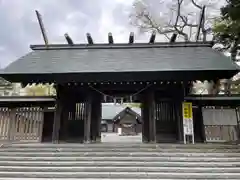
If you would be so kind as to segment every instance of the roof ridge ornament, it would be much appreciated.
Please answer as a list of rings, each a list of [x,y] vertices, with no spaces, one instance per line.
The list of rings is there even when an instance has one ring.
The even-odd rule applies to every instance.
[[[153,44],[155,41],[156,35],[156,31],[153,31],[151,36],[149,40],[149,44]]]
[[[111,32],[109,32],[108,35],[108,40],[109,44],[114,44],[114,42],[113,37]]]
[[[74,46],[74,44],[71,38],[68,34],[69,33],[65,33],[64,35],[66,40],[67,40],[67,43],[72,46],[73,44]]]
[[[47,42],[49,42],[48,39],[47,35],[46,30],[43,23],[42,16],[39,12],[38,10],[35,10],[37,18],[40,28],[42,35],[46,48],[47,48],[49,43]]]
[[[177,34],[175,33],[173,33],[170,39],[170,43],[175,43],[177,36]]]
[[[134,42],[134,32],[130,32],[129,39],[129,44],[133,44]]]
[[[93,40],[90,33],[88,33],[86,34],[87,38],[88,44],[94,44]]]

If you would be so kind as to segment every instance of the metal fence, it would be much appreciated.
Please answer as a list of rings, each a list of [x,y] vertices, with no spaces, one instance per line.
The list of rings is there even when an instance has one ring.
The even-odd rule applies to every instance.
[[[43,117],[44,113],[42,108],[36,107],[24,107],[12,109],[7,108],[3,107],[4,108],[0,108],[0,140],[7,141],[21,141],[36,142],[40,142],[42,137],[43,121]]]

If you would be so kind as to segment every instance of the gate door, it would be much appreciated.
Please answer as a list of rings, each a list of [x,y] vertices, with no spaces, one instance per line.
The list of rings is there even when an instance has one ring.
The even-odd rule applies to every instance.
[[[175,103],[172,101],[161,101],[156,103],[155,114],[156,112],[156,129],[157,141],[160,142],[175,142],[177,139],[177,132],[178,110]]]
[[[60,134],[61,140],[63,140],[67,142],[77,142],[81,143],[83,141],[84,133],[84,127],[85,103],[74,103],[73,105],[68,107],[69,108],[65,108],[65,112],[64,110],[63,115],[61,128],[61,132]]]

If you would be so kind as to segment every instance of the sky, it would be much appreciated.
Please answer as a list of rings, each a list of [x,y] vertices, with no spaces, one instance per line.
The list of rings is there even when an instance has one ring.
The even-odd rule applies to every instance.
[[[135,42],[147,42],[149,38],[149,34],[143,34],[130,24],[129,16],[132,11],[132,5],[135,0],[0,0],[0,68],[4,68],[10,63],[30,51],[29,44],[43,44],[43,41],[37,20],[35,10],[39,10],[42,15],[44,24],[47,34],[50,43],[66,43],[64,37],[64,33],[68,33],[75,43],[86,43],[86,33],[90,32],[95,43],[107,42],[107,36],[108,32],[112,32],[115,42],[127,42],[129,34],[131,31],[135,32]],[[161,5],[158,0],[147,0],[152,2],[155,11],[161,11]],[[157,39],[161,40],[162,36]],[[168,2],[172,0],[164,0]]]

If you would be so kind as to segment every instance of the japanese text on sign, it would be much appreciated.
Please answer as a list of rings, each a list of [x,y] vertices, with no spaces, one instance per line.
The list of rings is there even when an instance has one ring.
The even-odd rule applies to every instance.
[[[188,103],[184,102],[183,105],[183,115],[184,119],[192,119],[193,118],[192,115],[193,117],[192,112],[192,103]]]

